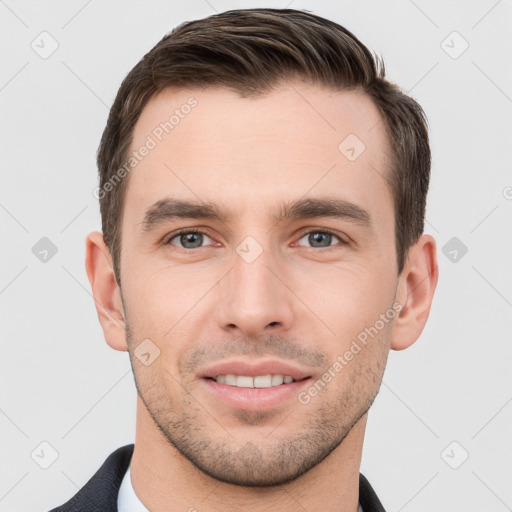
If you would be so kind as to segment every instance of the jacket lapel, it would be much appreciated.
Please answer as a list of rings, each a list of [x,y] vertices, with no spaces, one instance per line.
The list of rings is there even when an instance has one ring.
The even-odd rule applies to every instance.
[[[119,489],[123,478],[128,468],[133,453],[134,445],[132,444],[120,448],[113,452],[105,461],[99,469],[76,495],[67,502],[59,507],[53,509],[49,512],[117,512],[117,501]]]

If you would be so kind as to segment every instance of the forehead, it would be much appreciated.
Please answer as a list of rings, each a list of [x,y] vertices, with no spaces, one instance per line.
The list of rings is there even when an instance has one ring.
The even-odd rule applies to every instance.
[[[389,171],[389,148],[382,117],[370,98],[360,91],[333,91],[292,81],[259,98],[241,98],[237,93],[220,88],[178,90],[166,89],[149,101],[135,126],[130,153],[139,152],[138,160],[130,174],[125,204],[125,216],[130,223],[140,223],[145,210],[166,196],[223,204],[241,215],[261,214],[271,205],[309,195],[336,195],[356,203],[365,203],[374,208],[392,209],[391,193],[384,178]]]

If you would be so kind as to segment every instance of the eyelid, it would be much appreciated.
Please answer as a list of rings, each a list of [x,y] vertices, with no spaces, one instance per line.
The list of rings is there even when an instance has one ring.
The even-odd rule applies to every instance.
[[[181,228],[164,238],[163,245],[172,245],[178,249],[182,249],[189,252],[195,250],[209,247],[207,246],[203,246],[193,249],[189,249],[173,245],[171,241],[182,234],[193,233],[203,234],[215,242],[214,238],[208,234],[208,229],[204,227],[190,227],[188,228]],[[302,238],[307,235],[313,233],[326,233],[338,238],[341,244],[346,245],[350,243],[349,237],[331,229],[323,227],[310,227],[305,227],[298,231],[294,236],[298,242]],[[332,248],[336,248],[338,244],[322,247],[307,247],[310,249],[315,250],[319,250],[324,252]],[[297,245],[300,247],[305,247],[307,246]]]
[[[326,233],[338,238],[341,244],[345,245],[349,245],[349,240],[347,236],[328,228],[316,228],[306,227],[299,231],[299,233],[295,236],[298,236],[298,241],[308,234],[315,233]],[[324,247],[307,247],[313,250],[319,250],[324,251],[335,248],[339,245],[337,244]],[[299,247],[304,247],[306,246],[299,245]]]
[[[212,236],[210,236],[205,228],[193,227],[188,228],[182,228],[172,233],[164,238],[162,244],[165,245],[172,245],[171,241],[183,234],[194,233],[201,234],[206,236],[212,240],[214,240]],[[187,249],[179,246],[174,246],[174,247],[188,251],[191,251],[191,249]],[[198,248],[204,248],[208,246],[202,246]]]

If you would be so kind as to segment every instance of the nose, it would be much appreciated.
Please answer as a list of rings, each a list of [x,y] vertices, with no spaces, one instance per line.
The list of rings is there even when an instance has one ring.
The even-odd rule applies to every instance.
[[[219,327],[224,330],[237,334],[243,334],[248,337],[257,337],[269,332],[285,332],[291,328],[293,317],[293,295],[286,281],[286,273],[280,272],[281,267],[277,262],[277,258],[273,258],[266,249],[255,261],[246,260],[238,254],[234,254],[233,267],[219,283],[219,299],[216,316]]]

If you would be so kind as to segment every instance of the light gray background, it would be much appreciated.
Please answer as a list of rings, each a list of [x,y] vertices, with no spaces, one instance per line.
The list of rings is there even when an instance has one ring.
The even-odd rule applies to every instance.
[[[92,193],[97,184],[95,153],[112,102],[122,79],[143,55],[178,23],[238,7],[302,7],[341,23],[384,58],[389,76],[422,103],[430,121],[434,162],[426,231],[438,239],[440,280],[429,322],[420,340],[408,350],[391,353],[382,387],[370,415],[361,466],[388,511],[512,511],[512,381],[511,377],[512,249],[512,172],[512,90],[511,43],[512,5],[510,1],[303,1],[188,1],[108,2],[77,0],[48,2],[0,0],[2,53],[0,83],[2,109],[1,138],[3,162],[0,207],[2,234],[0,293],[2,324],[0,429],[1,433],[0,510],[12,512],[46,510],[67,500],[90,478],[111,451],[134,440],[135,390],[127,354],[113,351],[106,344],[98,322],[84,266],[86,233],[101,229],[98,203]],[[48,237],[58,248],[57,254],[43,264],[31,250],[42,237]],[[45,60],[31,48],[32,41],[48,49],[51,41],[41,43],[42,32],[47,30],[60,46]],[[463,257],[460,252],[446,256],[441,249],[455,236],[469,249]],[[48,470],[38,464],[51,461],[51,452],[44,440],[59,454]],[[470,456],[457,470],[449,467],[461,463],[466,450]],[[470,47],[456,59],[466,40]]]

